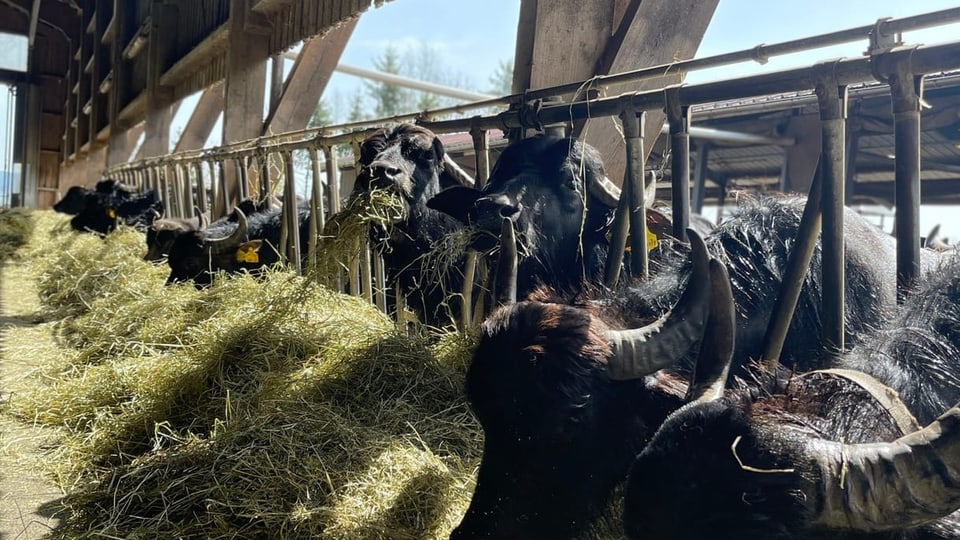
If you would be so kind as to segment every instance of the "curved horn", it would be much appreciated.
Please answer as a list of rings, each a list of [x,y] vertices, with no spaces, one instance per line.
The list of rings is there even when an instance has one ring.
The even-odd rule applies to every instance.
[[[500,250],[494,284],[494,301],[499,305],[503,306],[515,304],[517,295],[517,275],[518,257],[514,230],[512,221],[508,218],[503,218],[502,222],[500,240]]]
[[[237,219],[237,227],[226,237],[218,239],[210,239],[206,240],[205,245],[207,251],[212,254],[218,254],[226,252],[236,248],[245,240],[247,233],[247,220],[245,215],[239,208],[235,208]]]
[[[672,365],[695,344],[701,339],[710,308],[711,279],[706,248],[702,238],[694,231],[688,228],[687,233],[690,240],[693,270],[686,288],[676,306],[651,324],[636,329],[607,331],[605,337],[613,352],[607,367],[608,376],[617,380],[636,379]]]
[[[444,171],[460,184],[467,187],[475,187],[475,182],[474,178],[465,172],[448,154],[444,153],[443,159]]]
[[[589,182],[589,192],[598,199],[605,205],[613,208],[617,206],[621,195],[621,189],[612,181],[606,175],[596,178],[594,182]]]
[[[735,307],[732,290],[726,267],[716,259],[711,259],[709,265],[711,284],[711,299],[709,317],[703,340],[687,394],[687,401],[712,401],[722,397],[733,358],[735,338]]]
[[[906,435],[891,443],[847,444],[816,439],[804,446],[802,455],[820,471],[821,479],[806,503],[814,512],[816,524],[831,528],[864,531],[878,531],[907,528],[925,523],[951,513],[960,508],[960,402],[925,428]]]

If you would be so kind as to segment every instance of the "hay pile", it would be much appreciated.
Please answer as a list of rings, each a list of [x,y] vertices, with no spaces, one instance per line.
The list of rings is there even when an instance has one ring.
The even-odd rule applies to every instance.
[[[34,227],[34,222],[31,218],[28,210],[17,208],[11,208],[9,209],[0,209],[0,262],[4,261],[13,257],[21,246],[25,245],[32,235]]]
[[[258,280],[244,276],[221,280],[202,292],[189,285],[163,286],[167,271],[139,260],[145,251],[142,234],[122,230],[104,239],[63,230],[47,212],[37,212],[37,232],[22,250],[25,275],[35,276],[49,331],[57,342],[40,347],[12,339],[2,354],[41,355],[39,370],[15,389],[3,412],[65,430],[66,435],[39,464],[66,490],[64,527],[51,535],[56,538],[118,537],[265,538],[446,538],[470,501],[474,471],[482,448],[482,435],[462,397],[462,381],[473,338],[452,333],[430,340],[399,334],[391,321],[363,301],[336,293],[291,273],[275,271]]]

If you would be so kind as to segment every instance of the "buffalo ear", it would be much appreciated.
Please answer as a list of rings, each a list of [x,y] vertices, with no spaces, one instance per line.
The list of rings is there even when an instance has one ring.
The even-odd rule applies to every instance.
[[[453,186],[442,191],[427,201],[427,207],[442,212],[466,224],[468,221],[468,215],[469,211],[477,200],[483,195],[482,191],[476,189],[463,186]]]

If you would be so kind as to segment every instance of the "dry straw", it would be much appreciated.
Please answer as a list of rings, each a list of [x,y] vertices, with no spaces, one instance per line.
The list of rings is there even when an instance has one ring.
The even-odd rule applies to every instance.
[[[43,459],[44,469],[66,490],[64,526],[53,538],[446,538],[468,504],[483,437],[463,398],[462,380],[473,344],[472,336],[448,332],[428,340],[398,333],[390,320],[367,304],[285,271],[271,271],[258,280],[248,276],[221,279],[204,291],[185,285],[165,287],[166,267],[143,263],[143,235],[124,229],[103,239],[66,230],[63,219],[48,212],[35,212],[36,232],[22,249],[19,278],[36,280],[46,324],[32,330],[51,342],[36,346],[36,372],[24,379],[4,407],[4,414],[62,429],[66,434]],[[2,354],[24,354],[8,348]]]

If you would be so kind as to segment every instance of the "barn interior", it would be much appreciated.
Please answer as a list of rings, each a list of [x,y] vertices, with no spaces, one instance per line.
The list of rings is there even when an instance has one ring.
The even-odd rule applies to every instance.
[[[719,4],[718,0],[521,0],[511,95],[468,98],[456,106],[346,124],[307,126],[360,18],[393,0],[0,0],[0,32],[24,37],[28,53],[23,70],[0,67],[0,82],[16,89],[11,155],[21,174],[0,206],[48,210],[73,186],[92,186],[104,176],[160,191],[172,216],[186,217],[198,209],[222,215],[241,198],[292,186],[284,158],[295,150],[310,156],[304,183],[316,185],[329,213],[338,210],[351,190],[358,142],[380,126],[409,121],[431,127],[463,169],[481,182],[509,141],[538,132],[562,132],[584,138],[601,150],[609,176],[619,185],[645,176],[634,169],[656,172],[657,199],[681,218],[722,208],[743,192],[823,192],[823,208],[835,201],[888,217],[898,213],[908,217],[896,230],[906,249],[898,253],[903,285],[911,286],[923,231],[914,220],[921,205],[960,205],[960,52],[956,43],[921,48],[899,40],[899,32],[960,21],[960,7],[901,19],[870,20],[848,31],[701,59],[695,54]],[[164,290],[126,278],[128,271],[162,284],[157,268],[131,258],[143,239],[123,234],[111,239],[55,240],[54,245],[28,245],[30,256],[56,255],[28,269],[43,272],[56,307],[25,307],[24,332],[52,309],[70,339],[44,345],[42,353],[56,354],[57,343],[86,359],[97,354],[148,358],[149,367],[77,369],[88,381],[103,375],[128,402],[100,404],[98,390],[58,383],[15,404],[22,418],[55,407],[59,398],[76,406],[43,422],[68,424],[84,438],[88,424],[105,423],[146,394],[162,412],[215,395],[200,437],[167,427],[155,410],[122,423],[151,425],[140,441],[112,424],[113,433],[87,437],[82,450],[134,440],[148,457],[103,453],[121,464],[83,487],[92,508],[129,489],[132,509],[144,484],[165,496],[183,486],[184,513],[200,512],[208,522],[163,531],[171,535],[276,533],[278,537],[307,537],[324,529],[328,538],[447,537],[469,500],[469,483],[476,466],[479,431],[462,401],[446,410],[443,401],[461,399],[462,355],[472,342],[409,343],[393,334],[392,322],[362,320],[387,284],[367,286],[363,302],[341,304],[317,291],[292,290],[288,276],[269,276],[278,296],[270,296],[255,280],[237,279],[221,291]],[[399,362],[372,366],[383,379],[412,380],[418,392],[438,394],[438,400],[405,410],[406,389],[390,395],[402,405],[370,415],[423,430],[417,415],[470,425],[467,433],[424,432],[415,455],[379,469],[366,456],[351,478],[320,479],[357,507],[393,473],[406,482],[399,493],[377,494],[391,505],[355,522],[328,523],[330,509],[307,496],[318,486],[311,477],[291,510],[264,504],[237,517],[229,497],[197,500],[220,486],[177,481],[195,473],[192,457],[204,466],[227,465],[240,481],[278,473],[243,468],[255,452],[230,446],[214,460],[205,436],[223,432],[247,443],[267,431],[278,439],[289,435],[250,423],[242,434],[222,427],[255,407],[235,396],[261,398],[260,382],[271,392],[303,391],[319,364],[295,371],[288,389],[272,378],[273,352],[290,348],[308,356],[328,346],[327,338],[366,326],[377,343],[349,342],[335,353],[343,364],[382,349],[402,359],[436,358],[442,366],[411,370]],[[864,57],[738,80],[685,84],[687,72],[845,41],[862,42]],[[211,359],[182,390],[172,372],[197,368],[178,352],[190,348],[209,351]],[[269,304],[257,327],[238,317],[221,324],[203,310],[220,303],[246,316]],[[267,316],[292,317],[284,305],[316,311],[339,309],[329,320],[298,320],[289,328]],[[97,534],[142,534],[116,506],[115,523],[98,524]],[[344,427],[341,418],[305,416],[311,435]],[[174,115],[191,95],[197,103],[178,137],[171,130]],[[345,382],[387,387],[356,368],[337,366]],[[295,422],[301,394],[263,417]],[[31,350],[37,335],[12,333],[7,347],[22,354]],[[326,442],[316,437],[283,455],[295,463]],[[133,391],[121,384],[129,372],[159,372]],[[344,398],[344,409],[359,409],[370,396]],[[153,347],[146,330],[161,332],[171,343]],[[291,487],[262,485],[263,500]],[[836,221],[825,211],[822,231],[837,233]],[[350,452],[363,437],[343,428]],[[324,329],[319,342],[299,339],[319,326]],[[233,353],[244,363],[225,367],[216,362]],[[308,392],[340,392],[339,386],[315,384]],[[628,160],[631,145],[639,142],[642,161]],[[43,220],[37,227],[52,237],[60,229]],[[474,448],[438,461],[440,450]],[[0,282],[0,308],[14,296]],[[207,147],[212,131],[220,128],[220,145]],[[241,342],[264,327],[271,332]],[[294,63],[284,77],[284,60]]]

